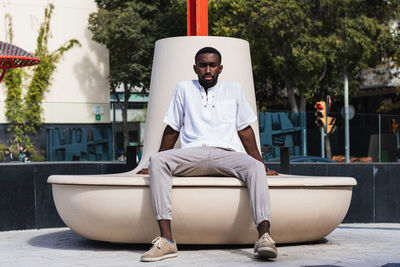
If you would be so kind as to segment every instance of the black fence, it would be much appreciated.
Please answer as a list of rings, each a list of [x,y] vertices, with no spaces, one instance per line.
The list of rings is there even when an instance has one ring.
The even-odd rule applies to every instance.
[[[125,172],[134,168],[124,163],[112,162],[51,162],[47,163],[20,163],[0,164],[0,231],[44,228],[61,227],[65,226],[55,208],[52,195],[51,185],[47,183],[47,178],[54,174],[82,175],[87,174],[105,174]],[[353,163],[349,164],[339,163],[292,163],[289,167],[289,174],[332,176],[350,176],[355,178],[358,184],[354,187],[351,205],[344,222],[349,223],[400,223],[400,163],[371,163],[365,164]],[[268,163],[268,167],[279,171],[280,163]]]

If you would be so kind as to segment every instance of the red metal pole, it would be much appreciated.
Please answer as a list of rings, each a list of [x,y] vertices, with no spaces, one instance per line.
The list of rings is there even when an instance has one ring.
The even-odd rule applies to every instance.
[[[187,36],[208,36],[208,0],[187,0]]]

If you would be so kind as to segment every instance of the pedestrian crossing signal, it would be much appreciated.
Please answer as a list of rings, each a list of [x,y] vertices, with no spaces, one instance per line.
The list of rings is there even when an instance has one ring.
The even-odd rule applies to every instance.
[[[336,123],[336,118],[328,116],[327,118],[326,133],[328,134],[332,133],[336,130],[335,121]]]

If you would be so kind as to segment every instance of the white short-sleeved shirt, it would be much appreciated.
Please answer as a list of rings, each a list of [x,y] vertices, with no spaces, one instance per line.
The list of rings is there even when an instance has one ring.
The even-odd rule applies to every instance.
[[[257,118],[246,99],[240,84],[234,82],[222,81],[218,81],[216,85],[208,89],[208,96],[197,80],[179,82],[176,87],[168,109],[164,117],[163,121],[177,131],[180,132],[180,139],[182,147],[211,146],[215,146],[229,148],[243,152],[241,142],[238,136],[237,132],[245,128],[257,119]]]

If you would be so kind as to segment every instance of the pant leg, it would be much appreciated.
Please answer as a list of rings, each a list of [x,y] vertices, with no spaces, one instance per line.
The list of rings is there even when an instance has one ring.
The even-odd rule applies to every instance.
[[[153,211],[157,220],[166,219],[171,220],[171,200],[172,176],[176,175],[189,176],[194,176],[205,175],[207,168],[208,160],[210,151],[210,147],[197,147],[193,148],[173,149],[153,154],[150,158],[149,173],[150,190],[151,194]]]
[[[231,151],[221,148],[214,148],[210,154],[210,163],[209,165],[210,175],[227,176],[233,176],[243,181],[247,185],[248,189],[254,222],[258,227],[258,224],[265,220],[270,221],[270,196],[266,176],[265,165],[247,154],[239,152]]]

